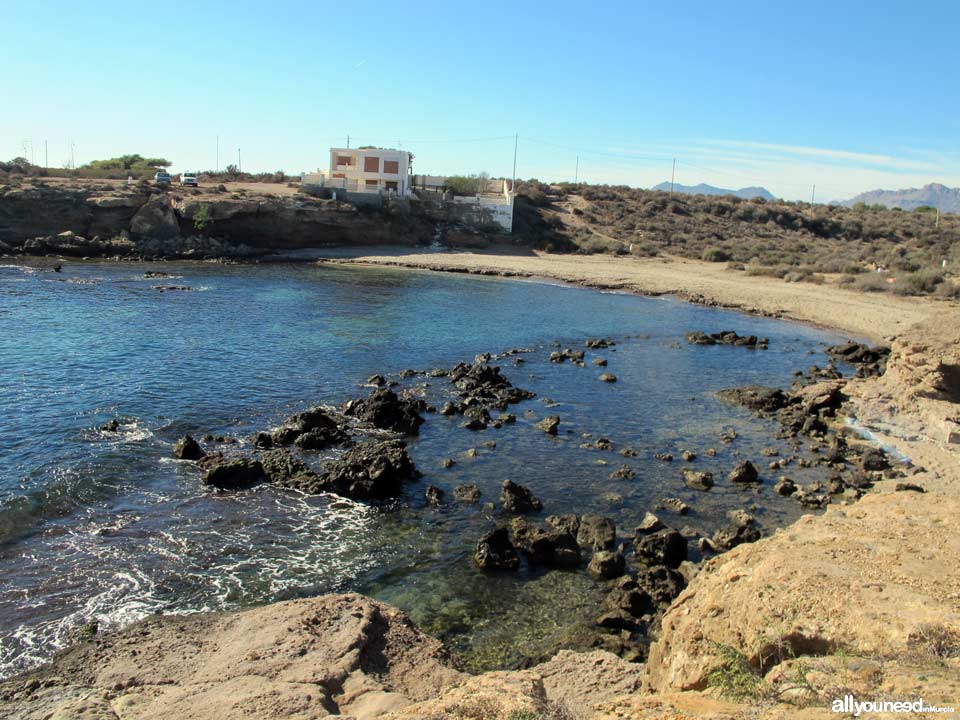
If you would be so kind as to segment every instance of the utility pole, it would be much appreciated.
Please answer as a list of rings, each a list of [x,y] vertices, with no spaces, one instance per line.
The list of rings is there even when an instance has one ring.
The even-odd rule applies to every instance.
[[[237,151],[238,155],[238,173],[242,173],[242,169],[241,156],[240,148],[238,147]]]
[[[44,167],[48,169],[49,168],[48,157],[48,141],[44,139],[44,147],[45,163]]]
[[[216,136],[216,151],[215,168],[215,172],[219,173],[219,133]]]
[[[816,189],[815,183],[812,188],[811,197],[811,204],[815,204],[815,187]]]
[[[671,187],[670,194],[672,195],[674,192],[675,178],[676,158],[673,159],[671,178]]]
[[[511,188],[512,194],[515,190],[516,174],[517,157],[518,149],[518,132],[515,136],[515,145],[513,165],[513,172]]]
[[[346,148],[349,149],[350,147],[350,136],[348,133],[346,143]]]
[[[575,184],[578,184],[579,159],[579,158],[578,154],[576,157],[575,178]]]

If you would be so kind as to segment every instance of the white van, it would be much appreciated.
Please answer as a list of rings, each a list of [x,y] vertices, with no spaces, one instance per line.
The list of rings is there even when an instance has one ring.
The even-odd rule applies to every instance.
[[[183,186],[189,186],[198,187],[198,180],[197,173],[191,172],[185,172],[180,175],[180,184]]]

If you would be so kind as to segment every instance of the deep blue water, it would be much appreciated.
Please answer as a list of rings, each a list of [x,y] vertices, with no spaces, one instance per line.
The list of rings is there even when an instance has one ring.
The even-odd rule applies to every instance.
[[[81,624],[93,619],[110,628],[150,613],[228,608],[331,591],[360,590],[394,603],[460,650],[474,668],[510,664],[586,637],[603,588],[582,573],[522,571],[514,576],[484,576],[470,562],[475,539],[501,517],[482,506],[427,508],[422,489],[474,481],[494,503],[505,477],[529,485],[544,502],[544,513],[600,511],[614,518],[626,539],[635,523],[664,496],[682,497],[695,507],[690,517],[664,519],[708,533],[719,526],[727,509],[751,505],[768,531],[797,517],[796,504],[766,491],[753,496],[720,484],[707,495],[684,488],[679,463],[658,463],[652,453],[690,449],[700,456],[693,466],[725,474],[741,457],[761,461],[760,448],[774,444],[771,424],[715,400],[714,391],[751,382],[788,385],[792,370],[826,362],[821,349],[841,338],[812,328],[681,303],[549,284],[388,269],[287,265],[69,263],[59,275],[41,261],[0,267],[0,561],[0,675],[47,658]],[[170,459],[172,444],[185,433],[246,437],[311,404],[337,404],[368,391],[359,385],[371,374],[443,367],[514,347],[531,348],[522,365],[500,362],[513,384],[536,391],[538,397],[513,408],[518,424],[471,434],[457,420],[431,415],[409,450],[425,476],[393,504],[374,508],[328,496],[306,497],[262,487],[238,494],[205,492],[196,468]],[[688,346],[683,333],[727,329],[770,337],[770,350]],[[555,342],[576,348],[595,335],[615,338],[615,350],[589,351],[587,368],[546,362]],[[638,450],[636,459],[579,447],[586,432]],[[416,378],[403,382],[439,405],[450,391],[447,380]],[[561,415],[564,433],[550,439],[532,425],[547,413]],[[607,476],[625,461],[638,473],[635,481],[612,480]],[[119,435],[96,429],[114,417],[124,422]],[[156,284],[190,285],[195,292],[159,292]],[[739,436],[729,447],[718,438],[731,425]],[[144,279],[146,270],[168,271],[175,279]],[[615,385],[597,381],[602,370],[618,375]],[[608,358],[607,369],[588,365],[596,354]],[[441,470],[439,460],[449,455],[459,462]]]

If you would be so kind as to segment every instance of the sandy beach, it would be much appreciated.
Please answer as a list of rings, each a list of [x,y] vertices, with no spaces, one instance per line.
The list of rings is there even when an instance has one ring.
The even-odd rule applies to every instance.
[[[791,283],[775,278],[747,275],[743,272],[728,270],[724,263],[709,263],[673,257],[644,259],[601,255],[560,255],[516,248],[482,251],[455,251],[433,252],[390,247],[334,248],[318,251],[317,256],[327,262],[398,266],[430,270],[552,279],[595,288],[616,289],[654,295],[671,294],[686,299],[843,330],[855,336],[876,342],[899,334],[912,326],[942,317],[947,322],[960,323],[960,305],[955,302],[847,290],[832,284]]]

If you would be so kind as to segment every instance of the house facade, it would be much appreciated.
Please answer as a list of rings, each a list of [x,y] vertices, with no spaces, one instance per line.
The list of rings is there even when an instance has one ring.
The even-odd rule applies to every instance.
[[[352,192],[383,193],[394,193],[403,196],[412,194],[411,172],[412,154],[406,151],[382,148],[331,148],[329,170],[323,173],[325,186],[343,189]]]

